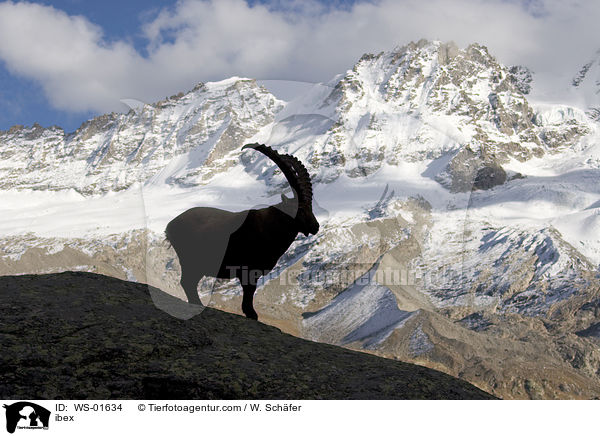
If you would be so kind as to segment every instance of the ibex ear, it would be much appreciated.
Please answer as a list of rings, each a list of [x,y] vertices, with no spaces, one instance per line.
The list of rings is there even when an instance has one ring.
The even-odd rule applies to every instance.
[[[291,199],[287,197],[282,193],[281,195],[281,199],[284,204],[287,204]]]

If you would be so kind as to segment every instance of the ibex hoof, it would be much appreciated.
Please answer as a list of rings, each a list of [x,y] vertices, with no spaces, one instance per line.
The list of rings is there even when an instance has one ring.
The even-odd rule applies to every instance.
[[[250,319],[254,320],[258,320],[258,316],[256,312],[254,311],[253,311],[249,313],[245,313],[245,316]]]

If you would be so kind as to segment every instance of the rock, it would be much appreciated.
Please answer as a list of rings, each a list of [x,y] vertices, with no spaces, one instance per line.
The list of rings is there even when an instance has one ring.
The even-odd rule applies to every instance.
[[[502,184],[506,182],[507,177],[506,173],[503,168],[499,165],[495,164],[491,164],[483,167],[478,170],[474,180],[473,185],[474,189],[486,190]]]
[[[0,396],[5,398],[80,399],[283,399],[490,399],[494,397],[467,383],[431,369],[300,339],[283,333],[276,328],[235,315],[208,308],[187,321],[171,317],[153,305],[146,285],[123,281],[105,276],[78,271],[56,274],[0,277],[0,313],[2,321],[0,336],[3,351],[0,356]]]
[[[497,162],[495,156],[491,156],[481,151],[475,152],[469,148],[465,148],[457,153],[451,160],[443,172],[436,176],[436,180],[453,192],[468,192],[474,190],[486,190],[498,185],[505,183],[507,179],[507,175],[504,169]]]

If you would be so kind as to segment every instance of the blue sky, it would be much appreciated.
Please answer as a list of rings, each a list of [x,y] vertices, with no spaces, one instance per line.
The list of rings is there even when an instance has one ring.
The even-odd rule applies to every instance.
[[[69,131],[73,131],[84,121],[96,115],[99,111],[75,111],[61,110],[53,107],[44,94],[43,87],[36,81],[28,78],[21,74],[10,73],[5,62],[0,62],[0,129],[4,130],[15,124],[30,125],[36,122],[44,126],[57,125]],[[132,43],[137,50],[144,54],[147,42],[139,30],[142,23],[151,20],[162,9],[174,5],[176,1],[168,0],[108,0],[100,1],[68,0],[50,1],[46,0],[34,2],[43,5],[49,6],[63,11],[70,15],[80,15],[86,17],[89,21],[103,27],[106,41],[126,40]]]
[[[311,82],[327,80],[351,67],[363,53],[387,50],[419,38],[453,40],[463,47],[472,42],[484,43],[503,64],[527,64],[539,77],[554,76],[558,87],[600,48],[595,29],[600,17],[600,2],[568,0],[361,0],[326,2],[314,0],[196,0],[96,1],[72,0],[52,1],[45,0],[30,2],[0,1],[0,130],[16,124],[58,125],[72,132],[84,121],[98,114],[127,109],[119,99],[131,98],[149,102],[192,88],[198,82],[224,79],[235,75],[260,79],[295,80]]]

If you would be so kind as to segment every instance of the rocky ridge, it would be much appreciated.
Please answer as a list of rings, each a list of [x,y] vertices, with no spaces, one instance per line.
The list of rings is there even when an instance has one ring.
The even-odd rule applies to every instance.
[[[113,113],[97,117],[83,124],[74,133],[66,133],[57,126],[45,129],[38,125],[30,127],[16,126],[0,133],[0,161],[0,189],[75,190],[86,195],[100,194],[124,190],[153,176],[179,156],[189,153],[194,168],[204,168],[205,175],[220,171],[229,166],[222,159],[230,152],[237,149],[242,139],[257,132],[263,126],[271,122],[283,104],[253,80],[234,78],[217,83],[199,84],[190,92],[176,95],[152,104],[145,104],[124,114]],[[183,175],[171,174],[169,182],[183,185],[197,184],[197,172],[192,171]]]
[[[0,329],[0,341],[3,351],[0,357],[0,396],[5,398],[60,399],[407,399],[489,399],[493,397],[468,383],[427,368],[368,355],[292,337],[273,327],[208,308],[186,321],[171,317],[155,307],[150,296],[182,302],[156,289],[100,275],[78,272],[59,274],[0,278],[0,310],[4,323]]]
[[[501,165],[512,159],[523,161],[572,146],[583,136],[591,132],[584,116],[566,112],[561,119],[552,119],[534,111],[526,97],[532,79],[531,74],[524,66],[507,67],[502,65],[481,45],[473,44],[461,51],[455,44],[421,40],[386,52],[364,55],[351,70],[284,109],[278,116],[283,128],[294,129],[308,117],[288,116],[294,112],[309,112],[314,123],[322,118],[319,138],[306,135],[312,143],[302,157],[311,164],[317,181],[329,182],[343,174],[352,177],[366,177],[386,165],[397,165],[404,161],[446,160],[443,170],[435,174],[435,179],[454,192],[464,192],[473,189],[487,189],[507,181]],[[305,145],[301,133],[281,144],[285,148],[291,150]]]

